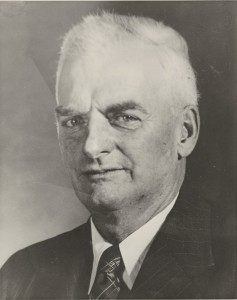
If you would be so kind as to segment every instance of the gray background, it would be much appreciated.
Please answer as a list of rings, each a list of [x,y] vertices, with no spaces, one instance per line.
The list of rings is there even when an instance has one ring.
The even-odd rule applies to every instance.
[[[197,147],[188,162],[187,176],[210,201],[218,214],[214,225],[220,238],[235,235],[235,208],[236,190],[235,179],[236,162],[235,158],[236,142],[236,133],[234,126],[236,119],[236,94],[235,85],[237,78],[236,58],[237,16],[237,5],[233,2],[183,2],[178,2],[4,2],[0,2],[0,161],[1,165],[0,174],[0,265],[15,251],[30,244],[70,229],[84,222],[88,218],[88,213],[75,196],[63,167],[58,149],[54,116],[55,99],[54,92],[55,72],[61,38],[70,27],[81,19],[83,15],[103,9],[126,14],[135,14],[152,17],[173,27],[183,35],[189,44],[191,60],[197,73],[199,89],[201,93],[200,109],[202,121],[200,140]],[[219,255],[228,257],[232,248],[219,246]]]

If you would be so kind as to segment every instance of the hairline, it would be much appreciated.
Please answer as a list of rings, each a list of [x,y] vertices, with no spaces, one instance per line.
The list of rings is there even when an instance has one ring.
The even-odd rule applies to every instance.
[[[193,104],[198,105],[198,94],[196,84],[196,77],[188,56],[188,55],[185,57],[175,51],[169,47],[165,44],[161,45],[157,45],[155,42],[150,39],[142,39],[138,36],[132,33],[131,37],[133,38],[128,41],[131,42],[138,41],[149,47],[157,47],[157,49],[162,46],[167,48],[168,52],[173,53],[172,55],[176,56],[177,59],[179,59],[183,60],[186,65],[190,67],[190,71],[193,78],[190,80],[194,81],[193,83],[195,87],[194,88],[194,92],[195,94],[193,98],[197,98],[190,104]],[[59,80],[65,63],[66,63],[67,59],[70,59],[70,57],[74,59],[82,59],[83,62],[83,55],[80,53],[81,49],[77,51],[75,51],[75,44],[74,46],[73,53],[70,53],[66,51],[61,53],[57,70],[56,85],[56,99],[58,103],[58,99],[57,97]],[[109,36],[105,38],[107,39],[107,41],[116,46],[125,43],[126,39],[126,38],[116,41],[112,40]],[[67,34],[63,42],[64,49],[65,51],[65,43],[69,43],[68,39],[70,32],[74,32],[74,29],[71,29]],[[126,36],[126,32],[121,31],[125,38]],[[71,44],[75,43],[75,41],[73,42],[72,40]],[[159,54],[157,54],[157,56],[159,60]],[[187,45],[184,39],[186,47]],[[139,17],[136,19],[140,20]],[[171,27],[166,26],[166,27],[170,28]],[[83,22],[80,24],[83,24],[84,20]]]

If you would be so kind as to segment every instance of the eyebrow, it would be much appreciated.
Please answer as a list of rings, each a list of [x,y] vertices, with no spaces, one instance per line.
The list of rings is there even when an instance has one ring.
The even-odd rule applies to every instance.
[[[115,113],[120,113],[127,110],[135,110],[135,109],[140,111],[146,114],[147,114],[147,111],[139,104],[133,101],[126,101],[126,102],[115,104],[110,105],[106,108],[105,113],[106,114],[112,113],[117,114]]]
[[[114,114],[123,112],[127,110],[134,110],[136,109],[142,112],[143,113],[147,114],[147,111],[139,104],[133,101],[126,101],[122,103],[113,104],[108,106],[105,111],[105,114],[113,113]],[[66,107],[62,105],[60,105],[56,107],[55,111],[57,116],[72,116],[78,113],[74,110],[70,108]]]
[[[57,116],[70,116],[75,115],[76,112],[73,109],[62,106],[64,105],[60,105],[56,107],[55,110]]]

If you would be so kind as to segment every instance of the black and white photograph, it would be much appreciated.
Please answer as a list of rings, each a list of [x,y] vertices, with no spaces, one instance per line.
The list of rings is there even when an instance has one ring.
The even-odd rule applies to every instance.
[[[237,121],[237,1],[0,1],[0,246],[0,300],[71,299],[237,299],[236,161]]]

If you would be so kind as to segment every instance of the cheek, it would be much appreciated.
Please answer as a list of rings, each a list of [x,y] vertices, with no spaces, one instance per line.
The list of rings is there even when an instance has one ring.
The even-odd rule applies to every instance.
[[[62,155],[65,162],[70,168],[76,168],[74,167],[78,164],[74,164],[79,161],[80,161],[82,154],[82,146],[81,137],[79,137],[76,135],[66,135],[63,133],[59,135],[59,142]]]
[[[175,123],[172,117],[168,122],[167,120],[167,116],[160,126],[157,126],[157,131],[153,133],[154,146],[156,147],[156,150],[159,155],[167,158],[172,157],[176,150],[176,134]],[[169,113],[165,114],[168,115],[168,114]]]
[[[174,130],[169,130],[161,128],[160,130],[158,126],[149,132],[146,131],[141,134],[135,136],[131,139],[126,139],[123,144],[128,157],[131,159],[136,169],[140,169],[139,172],[142,172],[142,169],[148,168],[152,171],[155,167],[162,167],[172,163],[174,159],[175,155],[175,137]]]

